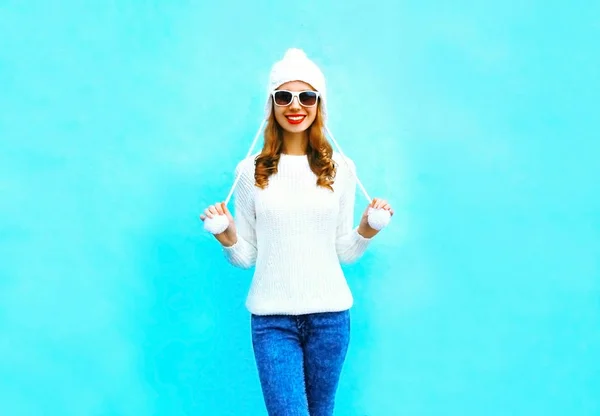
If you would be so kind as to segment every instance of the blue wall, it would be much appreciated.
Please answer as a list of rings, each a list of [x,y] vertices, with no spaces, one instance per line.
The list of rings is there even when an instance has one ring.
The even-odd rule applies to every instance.
[[[265,85],[271,64],[290,46],[302,47],[321,65],[328,79],[332,132],[355,162],[369,193],[392,200],[398,214],[360,263],[345,268],[357,302],[353,311],[353,338],[338,396],[338,415],[383,416],[600,415],[600,228],[598,102],[599,92],[598,3],[590,1],[558,2],[369,2],[150,2],[0,1],[0,401],[3,415],[265,415],[253,359],[244,300],[252,273],[228,267],[214,239],[203,231],[197,216],[206,205],[226,196],[235,163],[243,156],[261,120]],[[366,202],[358,192],[357,219]]]

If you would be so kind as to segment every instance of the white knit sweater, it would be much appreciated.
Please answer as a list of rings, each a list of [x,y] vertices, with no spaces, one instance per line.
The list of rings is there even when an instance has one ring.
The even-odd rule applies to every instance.
[[[356,180],[339,153],[334,152],[333,158],[337,165],[334,192],[316,185],[316,176],[311,170],[306,156],[281,155],[277,173],[270,176],[268,186],[263,190],[254,185],[254,155],[241,161],[236,168],[236,174],[241,171],[241,177],[235,192],[235,210],[234,215],[238,241],[233,246],[222,248],[229,262],[235,266],[246,269],[256,266],[246,301],[246,307],[252,313],[259,315],[285,314],[289,315],[346,310],[352,306],[353,298],[342,270],[340,263],[350,263],[361,257],[371,240],[361,236],[353,225]],[[356,169],[353,161],[347,158],[351,169]]]

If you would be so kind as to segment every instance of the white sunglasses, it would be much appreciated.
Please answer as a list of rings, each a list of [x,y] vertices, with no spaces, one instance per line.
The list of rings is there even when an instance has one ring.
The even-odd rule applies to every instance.
[[[317,104],[319,96],[320,96],[319,92],[309,90],[296,92],[292,91],[284,90],[277,90],[272,93],[274,103],[278,106],[287,106],[291,104],[294,98],[294,97],[298,97],[298,101],[302,106],[307,107],[313,107]]]

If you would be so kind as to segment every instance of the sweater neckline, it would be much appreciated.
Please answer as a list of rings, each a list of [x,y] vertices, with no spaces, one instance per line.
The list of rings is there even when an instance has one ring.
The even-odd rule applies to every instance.
[[[281,153],[280,156],[281,159],[283,159],[295,161],[307,160],[307,156],[306,154],[302,155],[291,154]]]

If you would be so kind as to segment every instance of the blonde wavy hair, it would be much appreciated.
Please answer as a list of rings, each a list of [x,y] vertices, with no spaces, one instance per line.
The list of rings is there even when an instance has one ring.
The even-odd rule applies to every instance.
[[[332,190],[336,172],[336,165],[332,158],[333,154],[333,150],[331,145],[325,136],[324,129],[324,125],[320,110],[321,106],[320,101],[317,111],[316,118],[306,132],[308,136],[307,155],[310,167],[317,177],[316,185]],[[274,116],[274,111],[271,111],[264,133],[264,144],[261,152],[255,159],[255,185],[263,190],[268,184],[268,179],[270,175],[275,174],[278,170],[278,165],[283,145],[283,129],[276,120]]]

